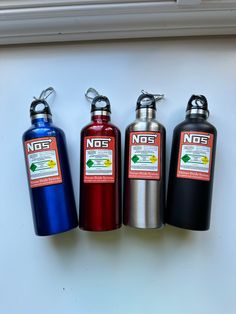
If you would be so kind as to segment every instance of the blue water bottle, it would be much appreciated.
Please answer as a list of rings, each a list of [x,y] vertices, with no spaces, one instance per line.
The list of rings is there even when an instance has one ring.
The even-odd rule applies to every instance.
[[[66,142],[64,132],[53,125],[51,111],[46,99],[54,90],[51,87],[41,93],[40,97],[31,103],[30,113],[32,124],[31,128],[24,133],[23,137],[23,141],[28,179],[35,231],[37,235],[42,236],[51,235],[67,231],[78,226],[78,220],[69,164],[66,146]]]

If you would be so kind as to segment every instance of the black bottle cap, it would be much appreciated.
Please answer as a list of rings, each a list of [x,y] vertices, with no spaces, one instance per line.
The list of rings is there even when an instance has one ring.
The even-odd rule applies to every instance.
[[[206,97],[203,95],[192,95],[189,100],[188,103],[186,110],[187,115],[194,114],[205,115],[207,119],[209,115],[208,104]]]
[[[155,95],[149,94],[144,93],[146,94],[141,94],[138,98],[136,108],[136,110],[143,108],[148,108],[156,110],[156,100],[154,96]],[[145,100],[147,101],[144,101]]]
[[[32,117],[39,114],[44,114],[52,116],[51,112],[50,108],[47,102],[45,101],[47,100],[41,99],[37,99],[35,100],[31,103],[30,110],[30,117]],[[43,109],[37,110],[37,106],[40,104],[43,104],[44,105]]]
[[[111,107],[109,99],[105,96],[99,95],[95,97],[94,96],[91,106],[91,113],[93,112],[100,111],[104,111],[110,113],[111,113]],[[105,102],[105,106],[97,106],[97,102],[103,102],[101,101]]]

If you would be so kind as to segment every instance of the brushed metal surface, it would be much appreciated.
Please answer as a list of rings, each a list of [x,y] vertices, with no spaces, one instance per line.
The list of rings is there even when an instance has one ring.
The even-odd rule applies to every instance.
[[[165,129],[155,118],[155,110],[148,108],[144,108],[136,111],[136,120],[126,128],[125,158],[124,179],[124,224],[132,227],[141,228],[159,228],[163,226],[163,218],[165,203]],[[160,153],[161,159],[161,176],[160,180],[129,179],[128,174],[129,148],[129,139],[131,131],[153,131],[161,133],[161,149]]]

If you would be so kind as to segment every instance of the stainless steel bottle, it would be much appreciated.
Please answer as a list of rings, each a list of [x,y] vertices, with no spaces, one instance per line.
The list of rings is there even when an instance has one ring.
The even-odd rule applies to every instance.
[[[156,101],[158,98],[151,94],[141,94],[137,100],[136,113],[136,120],[126,128],[125,156],[124,181],[124,224],[132,227],[141,228],[159,228],[163,226],[163,215],[165,204],[165,128],[156,119]],[[163,97],[162,95],[159,99]]]

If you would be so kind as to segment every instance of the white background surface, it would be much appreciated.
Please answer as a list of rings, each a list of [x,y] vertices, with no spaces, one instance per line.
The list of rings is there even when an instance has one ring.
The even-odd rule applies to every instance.
[[[235,210],[235,159],[236,151],[234,137],[236,130],[236,38],[200,39],[184,39],[120,42],[0,48],[0,107],[1,111],[0,134],[1,149],[0,160],[1,167],[0,186],[0,314],[65,314],[135,313],[190,314],[236,314],[235,293],[236,289]],[[181,230],[169,226],[162,230],[135,230],[123,227],[120,231],[105,233],[89,233],[78,230],[57,236],[41,238],[34,235],[21,138],[24,131],[30,126],[29,108],[33,95],[38,96],[41,90],[51,85],[56,89],[57,95],[51,107],[55,124],[62,128],[66,134],[76,196],[78,201],[80,129],[90,121],[89,106],[83,95],[88,87],[93,86],[110,98],[112,106],[112,121],[120,127],[123,137],[125,128],[135,117],[135,102],[142,88],[152,92],[165,93],[166,99],[158,104],[158,120],[167,127],[167,150],[168,162],[173,127],[184,119],[187,102],[192,93],[201,93],[207,96],[211,113],[210,121],[218,128],[218,140],[211,226],[210,232],[193,232]]]

